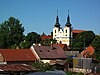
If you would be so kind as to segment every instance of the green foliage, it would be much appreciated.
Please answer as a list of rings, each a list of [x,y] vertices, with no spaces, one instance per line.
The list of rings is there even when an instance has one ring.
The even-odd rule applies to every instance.
[[[72,42],[72,46],[73,50],[77,50],[81,52],[82,51],[86,48],[84,47],[88,47],[92,42],[95,37],[95,35],[93,31],[84,31],[86,32],[79,33]]]
[[[29,33],[28,33],[24,40],[24,41],[21,42],[20,45],[21,48],[30,48],[31,46],[31,44],[32,46],[34,42],[36,44],[40,43],[41,40],[40,35],[35,32],[31,32]]]
[[[92,47],[93,46],[95,50],[94,54],[97,60],[100,60],[100,37],[98,36],[97,35],[92,43]]]
[[[23,28],[22,25],[19,20],[13,17],[11,17],[7,20],[9,21],[4,21],[4,23],[0,24],[0,48],[11,48],[16,46],[14,45],[19,46],[19,44],[22,40],[23,42],[24,33],[23,35],[24,30],[24,26]]]
[[[53,36],[53,32],[51,32],[51,36]]]
[[[54,45],[56,42],[56,40],[54,39],[43,39],[45,40],[41,40],[41,45],[48,46],[52,45],[51,44],[51,41]]]
[[[30,42],[28,41],[23,41],[19,44],[21,49],[24,49],[32,47],[31,46]]]
[[[72,58],[68,58],[66,59],[68,63],[69,63],[73,61]]]
[[[33,66],[39,71],[43,71],[41,72],[47,71],[51,71],[55,69],[55,66],[52,66],[48,63],[44,63],[40,61],[37,61],[33,63]]]
[[[46,36],[46,35],[43,31],[43,34],[40,36]]]
[[[31,32],[30,34],[29,32],[25,38],[25,41],[29,41],[31,44],[36,43],[40,43],[41,39],[40,40],[40,35],[35,32]]]

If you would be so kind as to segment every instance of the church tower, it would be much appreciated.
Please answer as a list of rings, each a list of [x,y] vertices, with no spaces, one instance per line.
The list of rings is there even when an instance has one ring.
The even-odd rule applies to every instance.
[[[57,13],[56,22],[53,29],[53,39],[56,37],[60,29],[59,19],[58,14],[58,10]]]
[[[64,32],[67,37],[68,43],[69,46],[71,43],[72,33],[72,29],[70,21],[69,12],[69,11],[68,9],[68,14],[67,21],[64,28]]]
[[[67,44],[67,46],[70,46],[71,42],[72,33],[72,29],[70,21],[69,12],[68,14],[67,21],[65,25],[64,29],[61,28],[59,22],[58,14],[57,12],[56,22],[53,28],[53,39],[56,39],[58,44]]]

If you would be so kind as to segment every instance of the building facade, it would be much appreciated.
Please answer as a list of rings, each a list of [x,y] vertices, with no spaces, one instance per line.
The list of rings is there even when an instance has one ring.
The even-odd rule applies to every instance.
[[[67,21],[63,29],[60,27],[58,14],[57,13],[56,22],[53,28],[53,39],[57,40],[57,43],[60,44],[67,44],[68,47],[71,43],[72,33],[72,27],[71,26],[69,14],[68,13]]]

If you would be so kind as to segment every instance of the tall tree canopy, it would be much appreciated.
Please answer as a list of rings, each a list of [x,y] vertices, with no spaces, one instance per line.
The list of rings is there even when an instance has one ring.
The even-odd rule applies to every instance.
[[[96,36],[92,43],[92,47],[93,46],[95,50],[94,54],[97,60],[100,60],[100,36]]]
[[[23,35],[24,30],[24,26],[23,28],[22,25],[19,20],[13,17],[11,17],[6,21],[5,21],[1,24],[0,25],[0,48],[11,48],[15,46],[18,46],[21,41],[23,41],[24,33]]]
[[[31,32],[27,34],[27,37],[26,35],[24,41],[20,43],[20,47],[23,48],[30,48],[33,43],[37,44],[40,43],[41,40],[40,35],[35,32]]]
[[[79,33],[72,42],[72,48],[75,50],[79,50],[81,52],[83,49],[84,51],[84,48],[89,46],[92,42],[95,37],[95,35],[93,31],[84,31],[86,32]]]

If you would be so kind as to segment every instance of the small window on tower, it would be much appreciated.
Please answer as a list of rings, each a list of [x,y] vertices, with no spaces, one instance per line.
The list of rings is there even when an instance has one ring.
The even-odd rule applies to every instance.
[[[66,32],[67,34],[67,29]]]
[[[56,29],[55,32],[56,34]]]

